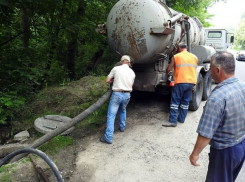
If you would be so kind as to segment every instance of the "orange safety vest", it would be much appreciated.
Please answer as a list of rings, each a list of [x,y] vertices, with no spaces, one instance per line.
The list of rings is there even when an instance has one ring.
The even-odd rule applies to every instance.
[[[197,80],[196,75],[196,70],[198,61],[197,57],[193,54],[192,54],[187,51],[182,51],[182,52],[175,55],[174,56],[175,63],[174,66],[175,70],[174,71],[174,76],[175,84],[182,83],[191,83],[196,84]]]

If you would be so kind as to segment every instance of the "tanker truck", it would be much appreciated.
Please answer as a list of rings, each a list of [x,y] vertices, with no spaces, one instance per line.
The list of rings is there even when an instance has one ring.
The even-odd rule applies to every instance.
[[[212,79],[210,72],[210,61],[211,57],[215,52],[214,48],[210,46],[205,46],[205,31],[202,24],[196,16],[192,18],[182,13],[176,11],[170,8],[160,0],[120,0],[114,5],[109,14],[107,20],[104,24],[98,25],[98,32],[102,34],[106,34],[108,43],[110,47],[115,53],[119,53],[121,55],[130,55],[133,61],[132,69],[133,69],[136,75],[135,81],[133,87],[134,90],[138,91],[157,92],[165,95],[171,93],[171,89],[174,84],[174,77],[170,78],[166,73],[166,69],[169,64],[172,57],[177,53],[178,45],[181,41],[187,43],[188,51],[194,54],[198,57],[197,78],[197,83],[193,90],[192,98],[189,104],[189,110],[193,111],[197,110],[202,100],[206,100],[211,92]]]

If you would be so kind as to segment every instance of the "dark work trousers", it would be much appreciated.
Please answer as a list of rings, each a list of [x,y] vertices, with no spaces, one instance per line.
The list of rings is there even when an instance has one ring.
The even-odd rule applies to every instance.
[[[172,93],[170,108],[170,111],[169,122],[177,124],[177,121],[184,123],[188,110],[190,99],[191,101],[192,91],[194,84],[186,83],[175,84]]]
[[[234,182],[238,175],[243,165],[245,158],[245,138],[243,141],[236,145],[235,146],[224,149],[219,150],[212,147],[210,147],[209,160],[208,172],[207,173],[206,182]]]

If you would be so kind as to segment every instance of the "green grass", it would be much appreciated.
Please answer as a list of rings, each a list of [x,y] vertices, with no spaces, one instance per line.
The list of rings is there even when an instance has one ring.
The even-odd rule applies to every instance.
[[[104,103],[101,107],[86,118],[75,126],[77,128],[88,128],[92,130],[97,129],[100,125],[101,127],[101,124],[106,122],[107,115],[108,103],[107,101],[106,103]],[[85,105],[81,106],[82,107]]]
[[[57,154],[60,150],[61,149],[65,147],[73,144],[73,138],[69,136],[65,136],[59,135],[55,137],[51,140],[40,147],[39,150],[43,151],[43,152],[48,154],[53,155]]]
[[[12,172],[16,173],[16,170],[13,168],[17,165],[15,164],[12,164],[8,165],[4,165],[1,167],[0,168],[0,175],[1,173],[0,177],[0,181],[3,182],[11,182],[15,181],[11,178],[11,173],[14,173]]]

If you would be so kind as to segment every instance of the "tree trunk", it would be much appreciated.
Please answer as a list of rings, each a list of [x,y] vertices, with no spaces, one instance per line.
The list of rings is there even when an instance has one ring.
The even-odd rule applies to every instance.
[[[35,141],[30,147],[35,148],[39,147],[40,146],[53,138],[58,135],[62,133],[73,126],[81,121],[87,117],[98,109],[109,99],[112,92],[112,90],[110,89],[95,103],[83,112],[74,118],[66,125],[62,127],[58,128],[51,132],[46,134],[40,138]],[[14,162],[22,158],[28,154],[22,154],[13,158],[10,162]]]
[[[86,73],[93,72],[95,68],[98,63],[100,57],[103,55],[104,51],[103,49],[99,48],[99,49],[95,54],[91,60],[86,70],[88,72]]]
[[[24,7],[22,7],[21,12],[21,22],[22,20],[21,24],[22,22],[21,26],[22,32],[24,32],[22,36],[22,44],[24,48],[28,48],[29,44],[30,34],[30,29],[29,18],[27,14],[27,9]]]
[[[75,27],[77,26],[75,23],[74,29],[71,33],[70,31],[70,38],[68,42],[68,46],[66,60],[68,73],[70,80],[73,80],[75,77],[75,62],[77,47],[77,42],[79,31],[79,29]],[[76,23],[78,23],[81,16],[82,17],[85,13],[85,2],[83,1],[81,1],[78,7],[78,9],[75,16],[77,20]]]
[[[66,60],[67,63],[68,75],[71,81],[72,80],[75,78],[75,58],[77,47],[77,40],[78,32],[76,32],[69,41],[68,44],[68,48]]]
[[[63,0],[62,8],[60,13],[58,19],[59,20],[54,32],[53,37],[50,44],[50,48],[48,60],[46,66],[46,70],[50,70],[51,66],[51,63],[54,57],[54,50],[56,49],[57,45],[57,41],[59,36],[60,28],[60,21],[63,19],[64,15],[64,11],[65,5],[67,0]],[[52,33],[52,27],[50,27],[51,31]]]
[[[50,18],[51,20],[50,25],[52,26],[48,26],[47,29],[51,31],[49,32],[52,36],[52,37],[49,43],[49,52],[46,64],[45,70],[48,71],[51,69],[51,65],[53,60],[54,60],[55,55],[55,51],[57,47],[57,42],[59,37],[60,29],[60,20],[61,22],[64,16],[64,11],[65,5],[67,1],[68,0],[63,0],[63,2],[62,6],[61,11],[57,19],[58,19],[58,22],[55,27],[52,27],[53,23],[52,24],[54,18],[52,15]],[[47,73],[44,73],[43,77],[39,80],[40,84],[37,89],[42,89],[45,82],[48,78],[49,77]]]

